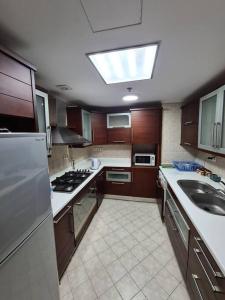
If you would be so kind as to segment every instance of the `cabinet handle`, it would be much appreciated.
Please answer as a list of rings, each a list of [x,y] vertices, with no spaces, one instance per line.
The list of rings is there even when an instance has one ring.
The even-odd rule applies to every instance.
[[[94,130],[92,130],[92,141],[94,142],[95,141],[95,137]]]
[[[80,202],[75,203],[74,205],[78,206],[82,206],[82,203]]]
[[[197,281],[199,278],[196,274],[192,274],[192,278],[196,289],[201,300],[204,300],[204,298],[203,298],[200,290],[198,285]]]
[[[112,184],[122,185],[126,184],[123,182],[112,182]]]
[[[54,220],[53,224],[54,222],[54,224],[58,224],[63,217],[68,213],[71,208],[71,206],[68,206],[67,208],[61,216],[56,220]]]
[[[220,272],[215,271],[208,259],[202,248],[200,244],[201,240],[202,239],[198,237],[194,237],[194,239],[198,246],[199,250],[203,255],[207,262],[215,278],[216,277],[221,278],[225,278],[223,274]]]
[[[221,123],[219,122],[217,122],[216,127],[216,147],[219,148],[221,147]]]
[[[216,147],[215,136],[216,123],[213,124],[212,137],[212,147]]]
[[[188,121],[183,123],[185,124],[183,125],[192,125],[193,123],[193,121]]]
[[[74,234],[74,224],[73,213],[71,213],[69,214],[70,218],[70,232]]]
[[[188,142],[184,142],[184,145],[191,146],[192,144]]]
[[[125,143],[125,141],[121,140],[117,140],[119,141],[111,141],[114,143]]]
[[[125,171],[125,169],[123,168],[112,168],[112,171]]]
[[[168,218],[170,225],[170,226],[172,230],[173,231],[177,231],[177,229],[173,223],[172,215],[169,213],[168,214]]]
[[[195,248],[193,248],[195,254],[205,274],[207,278],[212,290],[214,291],[212,292],[219,293],[223,293],[223,292],[219,287],[214,285],[211,280],[201,260],[200,261],[199,253],[201,253],[201,251],[199,249]]]

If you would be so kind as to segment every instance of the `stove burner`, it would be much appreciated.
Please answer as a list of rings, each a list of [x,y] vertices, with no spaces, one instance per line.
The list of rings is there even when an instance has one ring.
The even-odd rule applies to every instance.
[[[75,190],[91,173],[91,171],[84,169],[78,169],[80,170],[66,172],[65,174],[59,177],[58,178],[57,176],[55,180],[51,182],[53,189],[53,191],[60,192],[71,192]]]

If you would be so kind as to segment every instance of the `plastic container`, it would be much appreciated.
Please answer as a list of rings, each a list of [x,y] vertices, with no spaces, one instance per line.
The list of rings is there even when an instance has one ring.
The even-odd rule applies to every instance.
[[[173,163],[174,167],[180,171],[184,171],[191,172],[198,170],[197,169],[202,167],[201,165],[193,161],[173,161]]]

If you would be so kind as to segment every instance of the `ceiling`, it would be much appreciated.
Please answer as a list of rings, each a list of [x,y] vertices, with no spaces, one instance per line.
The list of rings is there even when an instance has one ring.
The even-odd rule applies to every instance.
[[[225,69],[225,20],[224,16],[225,6],[225,0],[169,0],[143,0],[143,8],[141,13],[138,1],[132,0],[132,6],[128,5],[128,0],[116,1],[117,5],[112,6],[112,0],[91,0],[83,0],[82,7],[80,0],[37,0],[4,0],[0,0],[0,42],[7,46],[37,66],[36,82],[43,87],[56,93],[70,103],[74,102],[97,106],[119,106],[127,104],[120,99],[126,92],[126,88],[131,86],[139,96],[141,102],[180,102],[206,82]],[[153,79],[128,83],[106,85],[87,58],[85,54],[98,51],[141,44],[150,43],[157,41],[161,42],[153,76]],[[59,84],[66,84],[72,87],[72,91],[61,91],[55,86]],[[89,9],[95,2],[95,11]],[[85,5],[89,8],[88,12],[83,9]],[[120,21],[124,15],[124,22]],[[93,31],[92,25],[97,29]],[[104,1],[108,5],[103,5]],[[114,29],[106,30],[113,27]]]

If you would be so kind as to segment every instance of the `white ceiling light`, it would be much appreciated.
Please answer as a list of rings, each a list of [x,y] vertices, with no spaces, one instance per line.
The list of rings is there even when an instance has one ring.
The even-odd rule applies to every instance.
[[[136,94],[132,94],[132,92],[131,94],[132,88],[131,87],[127,88],[127,89],[129,93],[121,98],[123,99],[121,100],[128,101],[134,101],[138,100],[138,96]]]
[[[89,54],[88,55],[89,58],[94,65],[101,76],[107,84],[117,83],[148,79],[152,78],[152,74],[155,63],[156,56],[158,49],[159,44],[150,44],[129,48],[121,49]]]

